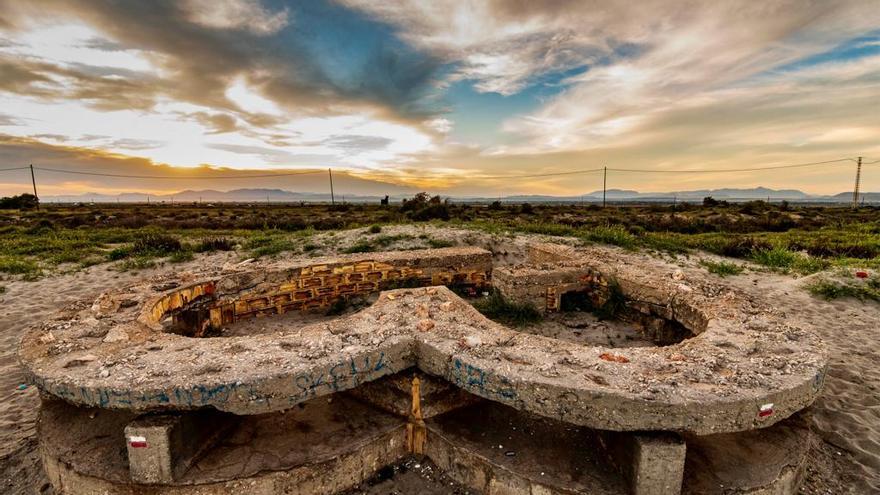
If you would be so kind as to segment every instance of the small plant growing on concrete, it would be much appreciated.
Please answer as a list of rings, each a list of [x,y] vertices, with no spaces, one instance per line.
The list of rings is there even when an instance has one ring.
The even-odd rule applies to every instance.
[[[506,324],[516,326],[526,326],[537,322],[542,319],[542,315],[535,307],[530,304],[524,303],[515,303],[507,300],[499,290],[492,290],[488,296],[474,303],[474,307],[488,318]]]

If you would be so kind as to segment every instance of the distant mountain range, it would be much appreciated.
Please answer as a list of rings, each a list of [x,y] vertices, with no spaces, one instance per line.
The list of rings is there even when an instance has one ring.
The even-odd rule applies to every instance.
[[[73,203],[77,202],[124,203],[165,202],[199,202],[206,203],[225,202],[256,203],[331,202],[330,193],[296,192],[278,189],[250,188],[226,191],[208,190],[188,190],[166,195],[150,195],[143,193],[125,193],[114,195],[91,193],[72,195],[44,196],[41,201]],[[610,189],[605,192],[607,201],[668,202],[674,200],[685,202],[699,202],[709,195],[717,200],[738,201],[759,200],[807,202],[846,203],[851,202],[852,192],[844,192],[834,195],[810,195],[798,190],[777,190],[761,187],[746,189],[725,188],[721,189],[645,193],[633,190]],[[600,190],[577,196],[521,195],[498,197],[451,197],[452,201],[487,202],[499,200],[506,203],[532,202],[537,203],[578,202],[594,202],[602,200],[603,192]],[[382,196],[335,194],[335,200],[339,202],[378,202]],[[880,192],[869,192],[860,194],[864,201],[869,203],[880,202]],[[412,195],[398,194],[391,196],[391,200],[397,202]]]

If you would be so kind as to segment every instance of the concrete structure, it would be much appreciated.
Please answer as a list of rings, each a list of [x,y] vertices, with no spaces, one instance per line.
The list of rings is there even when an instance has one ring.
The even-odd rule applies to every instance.
[[[270,490],[296,490],[300,493],[331,493],[352,485],[408,453],[425,454],[457,479],[487,493],[602,493],[673,494],[703,484],[706,475],[692,475],[686,466],[715,465],[737,449],[713,449],[714,440],[736,444],[753,430],[779,431],[790,447],[771,468],[751,478],[751,489],[788,483],[780,494],[796,489],[806,443],[788,418],[810,404],[822,390],[826,358],[820,340],[808,329],[791,326],[771,308],[726,287],[682,276],[658,260],[610,249],[534,245],[527,265],[493,267],[490,252],[469,248],[367,254],[328,259],[242,266],[227,272],[209,270],[174,280],[154,280],[101,296],[91,307],[33,329],[23,338],[20,356],[32,382],[48,395],[64,400],[47,402],[43,422],[43,453],[51,479],[60,492],[81,493],[107,486],[144,494],[148,482],[155,493],[219,493],[243,479]],[[480,292],[491,284],[513,299],[531,303],[547,311],[560,311],[565,294],[574,293],[600,306],[611,300],[620,303],[616,311],[658,346],[620,349],[582,345],[519,332],[488,320],[444,284],[466,294]],[[362,424],[363,439],[334,453],[343,468],[335,472],[322,463],[331,450],[274,453],[274,465],[255,462],[247,469],[219,475],[204,465],[223,444],[222,435],[193,419],[206,409],[220,411],[233,432],[266,430],[250,440],[257,445],[285,442],[277,413],[299,425],[304,404],[311,422],[329,412],[315,406],[327,395],[335,404],[349,389],[358,406],[345,397],[348,413],[388,421]],[[96,439],[92,428],[63,432],[52,422],[95,407],[128,442],[128,457],[95,468],[50,436],[59,435],[76,444],[107,443],[104,452],[111,458],[115,440]],[[473,438],[475,428],[488,435],[499,407],[501,416],[534,426],[548,437],[544,447],[524,440],[514,459],[497,457]],[[328,307],[342,298],[383,291],[374,304],[352,315],[309,324],[285,320],[290,314]],[[270,321],[280,330],[209,339],[225,327],[255,329]],[[345,463],[359,448],[376,462],[356,467]],[[195,450],[182,449],[175,430],[197,439]],[[139,414],[173,412],[171,419],[135,419]],[[144,437],[156,450],[132,447],[131,437]],[[142,428],[160,422],[158,445]],[[572,427],[579,432],[578,445],[562,442]],[[553,461],[578,468],[576,475],[560,471]],[[724,493],[736,493],[736,481],[729,480]],[[585,448],[598,453],[576,462]],[[554,479],[535,475],[554,472]]]

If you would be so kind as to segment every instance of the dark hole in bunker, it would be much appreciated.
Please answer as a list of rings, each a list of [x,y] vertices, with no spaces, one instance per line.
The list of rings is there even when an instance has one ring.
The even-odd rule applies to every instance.
[[[634,328],[640,336],[648,340],[657,346],[664,346],[676,344],[694,336],[693,332],[677,320],[663,317],[660,308],[653,308],[649,305],[642,305],[627,299],[616,284],[612,284],[604,297],[597,297],[597,292],[588,289],[567,291],[561,294],[559,306],[561,318],[565,320],[566,314],[582,312],[592,313],[599,321],[610,321],[623,323]]]

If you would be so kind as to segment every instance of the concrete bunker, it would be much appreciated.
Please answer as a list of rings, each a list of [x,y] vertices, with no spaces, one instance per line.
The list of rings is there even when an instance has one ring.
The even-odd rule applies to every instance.
[[[336,493],[362,482],[379,469],[410,455],[427,456],[459,482],[483,493],[794,493],[804,468],[809,437],[797,413],[813,401],[824,382],[825,355],[821,344],[809,329],[792,327],[770,309],[714,284],[682,278],[654,259],[607,249],[534,245],[526,265],[493,267],[490,252],[469,248],[361,255],[332,259],[246,266],[231,272],[207,272],[184,279],[152,281],[104,295],[89,307],[31,330],[22,341],[21,362],[44,395],[40,429],[41,453],[53,486],[61,493],[223,493],[244,487],[255,493]],[[614,279],[624,297],[622,315],[652,332],[649,321],[675,322],[690,333],[681,339],[656,331],[654,346],[620,348],[555,339],[510,329],[488,320],[446,285],[465,280],[475,291],[492,286],[518,301],[538,297],[552,313],[551,288],[562,305],[568,292],[602,295],[603,280]],[[363,295],[380,293],[374,304],[347,315],[311,323],[294,322],[280,331],[235,333],[224,338],[191,339],[202,331],[240,323],[283,320],[286,314],[328,307],[350,290],[345,275],[374,272],[381,262],[383,270],[419,270],[420,286],[385,290],[379,285],[362,285]],[[754,447],[769,452],[760,470],[747,470]],[[295,292],[307,289],[312,298],[298,306]],[[318,271],[322,285],[306,286]],[[179,332],[168,332],[168,318]]]

